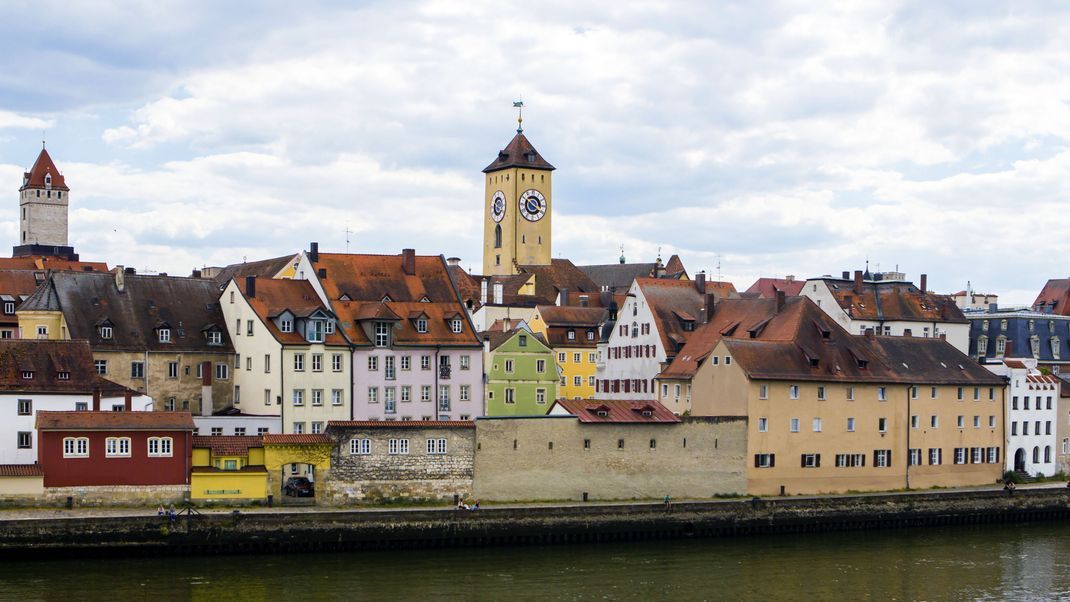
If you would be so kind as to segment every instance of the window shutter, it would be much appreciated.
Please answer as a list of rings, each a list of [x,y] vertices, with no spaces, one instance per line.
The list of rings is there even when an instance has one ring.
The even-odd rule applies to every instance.
[[[887,459],[886,465],[889,467],[893,466],[892,465],[892,450],[885,450],[886,452],[886,461]]]
[[[754,467],[756,468],[760,467],[760,458],[761,454],[755,454],[754,459]]]
[[[874,450],[873,455],[873,464],[874,468],[879,466],[878,461],[878,451],[880,450]]]
[[[820,467],[821,463],[821,456],[820,454],[816,454],[815,461],[815,467]]]
[[[865,458],[864,454],[862,455],[861,456],[861,466],[865,467]]]
[[[769,461],[770,468],[771,467],[775,467],[775,454],[769,454],[770,463]]]
[[[806,467],[806,454],[802,454],[801,457],[801,467]]]

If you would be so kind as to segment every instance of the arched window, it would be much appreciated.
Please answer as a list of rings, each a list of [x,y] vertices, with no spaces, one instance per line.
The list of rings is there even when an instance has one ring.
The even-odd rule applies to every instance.
[[[637,323],[633,322],[631,330],[631,337],[636,339],[639,335],[639,327]]]
[[[495,241],[494,248],[502,248],[502,230],[500,224],[495,226]]]
[[[1035,464],[1040,462],[1040,451],[1039,447],[1034,447],[1033,452],[1033,463]]]
[[[1050,446],[1046,446],[1044,450],[1044,461],[1045,463],[1049,463],[1052,461],[1051,456],[1051,448]]]

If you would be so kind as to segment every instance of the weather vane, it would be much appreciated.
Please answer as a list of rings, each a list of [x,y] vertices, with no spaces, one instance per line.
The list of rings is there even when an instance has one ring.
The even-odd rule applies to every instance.
[[[523,132],[522,127],[522,111],[524,104],[522,100],[518,100],[513,102],[513,106],[518,109],[518,124],[517,133],[519,134]]]

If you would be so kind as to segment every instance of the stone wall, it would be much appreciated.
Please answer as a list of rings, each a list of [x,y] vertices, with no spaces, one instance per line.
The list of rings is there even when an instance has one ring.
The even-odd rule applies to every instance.
[[[183,504],[189,497],[189,485],[118,486],[55,487],[45,488],[44,494],[36,498],[37,505],[58,506],[66,504],[67,498],[71,496],[74,507],[141,506],[154,508],[158,505]]]
[[[322,493],[327,503],[340,504],[364,501],[428,500],[452,500],[454,495],[469,498],[472,488],[475,429],[469,426],[458,427],[428,426],[411,427],[402,422],[381,422],[382,426],[356,428],[331,425],[330,433],[337,443],[332,453],[331,477],[323,483]],[[390,454],[389,443],[391,439],[408,440],[408,454]],[[371,446],[367,454],[351,454],[351,440],[368,439]],[[446,451],[442,454],[428,454],[428,439],[446,439]]]
[[[573,417],[479,419],[476,423],[478,444],[475,460],[474,494],[478,499],[508,501],[581,500],[586,492],[589,500],[658,499],[668,495],[674,498],[708,498],[721,494],[745,493],[746,489],[746,419],[741,417],[719,418],[692,418],[676,424],[651,424],[635,423],[601,424],[582,423]]]
[[[221,351],[217,353],[189,352],[121,352],[102,349],[93,349],[94,360],[107,360],[107,372],[104,376],[112,381],[144,393],[153,398],[157,412],[163,410],[169,398],[175,398],[175,410],[187,410],[199,415],[202,392],[202,379],[197,376],[197,365],[204,361],[212,361],[213,379],[213,405],[215,409],[223,409],[233,402],[234,355]],[[147,354],[146,378],[131,378],[131,363],[135,361],[145,362]],[[228,380],[219,380],[214,378],[215,363],[228,363]],[[178,378],[168,378],[169,362],[178,362]]]

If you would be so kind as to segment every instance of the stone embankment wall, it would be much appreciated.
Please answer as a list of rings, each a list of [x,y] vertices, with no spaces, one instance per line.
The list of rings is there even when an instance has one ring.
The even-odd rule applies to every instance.
[[[0,521],[0,556],[53,558],[59,554],[74,555],[257,552],[324,550],[419,548],[457,546],[535,544],[807,532],[1064,519],[1070,518],[1070,491],[1063,489],[1020,490],[1013,497],[997,491],[848,496],[817,498],[776,498],[676,504],[669,512],[662,504],[604,504],[491,508],[465,512],[451,509],[347,512],[239,513],[180,517],[176,523],[152,515],[141,517],[83,517]]]
[[[43,488],[43,492],[30,495],[0,495],[0,507],[62,507],[66,505],[69,497],[73,507],[98,507],[149,506],[176,504],[184,504],[189,494],[189,487],[185,485],[177,485],[127,486],[108,486],[57,487]]]

